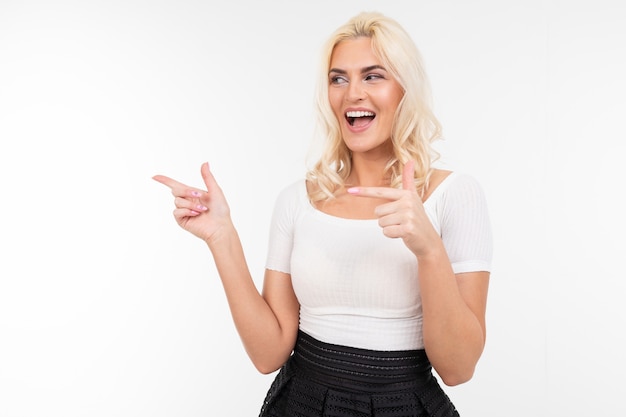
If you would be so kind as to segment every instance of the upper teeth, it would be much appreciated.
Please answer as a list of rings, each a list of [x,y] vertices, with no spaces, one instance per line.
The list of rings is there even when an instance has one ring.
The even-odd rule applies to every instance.
[[[374,116],[374,114],[373,112],[365,111],[349,111],[346,113],[347,117],[355,118],[362,117],[370,116]]]

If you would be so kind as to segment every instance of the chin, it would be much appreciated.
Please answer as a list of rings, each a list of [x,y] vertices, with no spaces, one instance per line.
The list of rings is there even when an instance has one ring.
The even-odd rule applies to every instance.
[[[343,139],[346,146],[352,153],[365,153],[373,151],[384,151],[385,154],[392,154],[392,149],[391,142],[388,140],[384,142],[377,141],[351,140],[347,140]]]

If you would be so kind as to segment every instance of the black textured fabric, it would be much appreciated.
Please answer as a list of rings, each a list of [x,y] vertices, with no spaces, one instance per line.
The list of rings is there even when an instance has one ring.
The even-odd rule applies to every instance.
[[[259,417],[459,417],[458,412],[433,375],[430,363],[423,350],[403,351],[376,351],[340,346],[321,342],[300,331],[293,354],[277,375],[268,392]]]

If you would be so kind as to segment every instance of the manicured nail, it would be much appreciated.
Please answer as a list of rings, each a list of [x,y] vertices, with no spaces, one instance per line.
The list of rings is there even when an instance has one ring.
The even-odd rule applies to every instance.
[[[347,188],[347,192],[350,194],[357,194],[359,192],[359,188],[357,187],[352,187],[348,189]]]
[[[199,212],[192,210],[190,212],[191,215],[196,216],[200,214]]]
[[[196,208],[201,211],[206,211],[207,209],[207,207],[202,205],[197,205]]]
[[[201,194],[197,191],[192,191],[192,196],[197,197],[201,196],[199,195]]]

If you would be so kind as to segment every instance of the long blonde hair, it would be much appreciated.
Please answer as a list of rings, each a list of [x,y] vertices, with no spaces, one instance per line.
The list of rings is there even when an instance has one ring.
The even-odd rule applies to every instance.
[[[370,38],[373,52],[402,87],[405,92],[396,111],[391,137],[393,148],[393,154],[386,167],[386,173],[391,179],[391,187],[400,187],[402,182],[402,170],[405,163],[411,160],[415,161],[415,184],[419,193],[423,194],[432,170],[432,164],[440,155],[433,149],[432,143],[441,137],[441,125],[431,110],[431,92],[420,53],[407,32],[394,20],[376,12],[364,12],[355,16],[333,33],[323,48],[316,98],[316,107],[318,119],[318,128],[325,142],[320,158],[307,173],[306,179],[316,185],[309,196],[313,202],[332,198],[335,192],[342,187],[352,168],[351,154],[342,139],[339,124],[331,108],[328,95],[329,82],[328,75],[331,57],[336,45],[342,41],[365,37]]]

